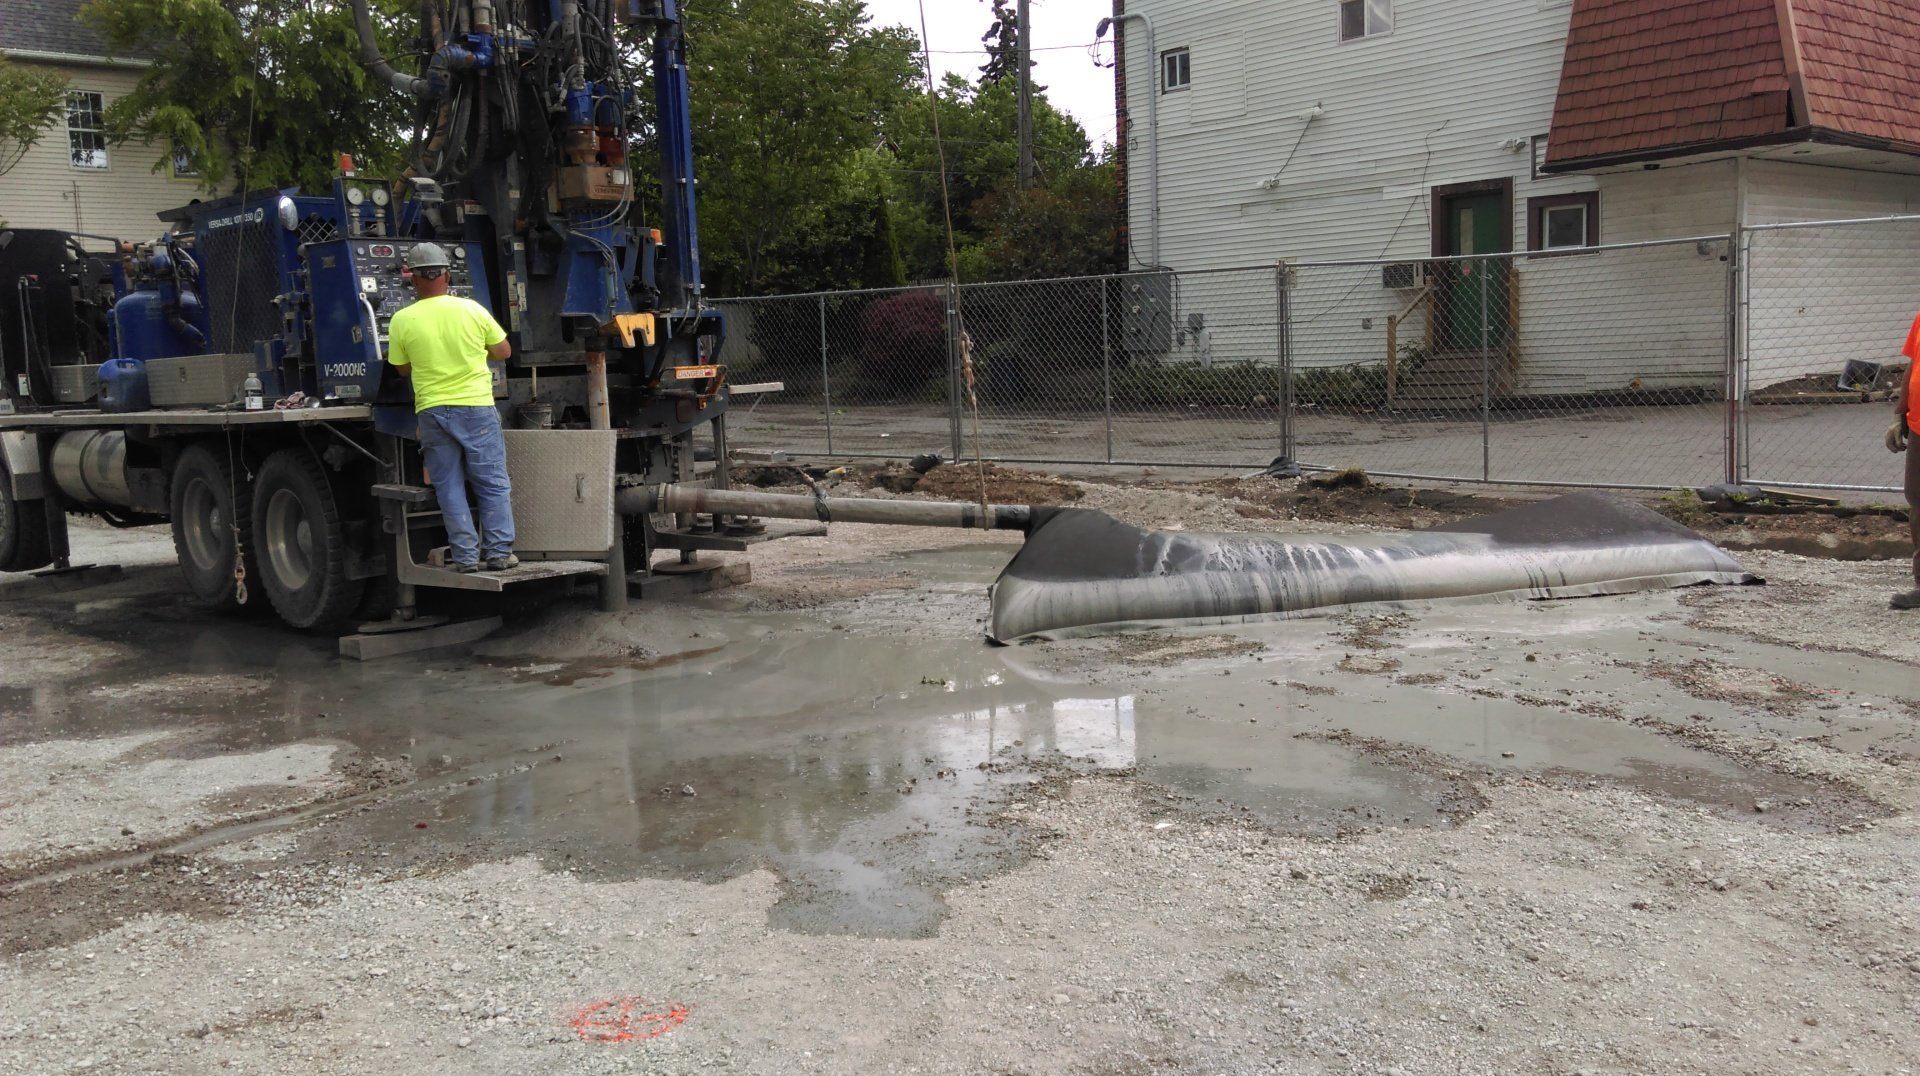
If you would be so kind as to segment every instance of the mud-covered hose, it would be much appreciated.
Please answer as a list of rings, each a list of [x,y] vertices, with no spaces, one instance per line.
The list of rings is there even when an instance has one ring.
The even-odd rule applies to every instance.
[[[722,490],[669,484],[656,487],[633,487],[619,490],[615,500],[621,514],[683,513],[758,516],[776,518],[967,529],[1026,530],[1035,513],[1029,506],[989,505],[983,515],[981,505],[968,503],[813,496],[768,493],[758,491]]]

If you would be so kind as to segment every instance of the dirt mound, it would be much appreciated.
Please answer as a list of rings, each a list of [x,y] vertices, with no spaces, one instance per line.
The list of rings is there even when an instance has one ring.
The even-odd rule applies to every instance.
[[[978,464],[938,465],[923,475],[905,467],[889,467],[874,473],[868,484],[897,493],[911,493],[942,500],[977,502],[981,495],[981,478]],[[1079,501],[1085,494],[1077,484],[1041,473],[988,464],[985,469],[986,496],[990,503],[1020,505],[1057,505]]]
[[[1230,479],[1202,484],[1204,488],[1234,501],[1239,514],[1251,519],[1309,520],[1413,528],[1427,527],[1518,506],[1523,500],[1437,490],[1396,488],[1374,484],[1364,472],[1349,471],[1311,479],[1295,480],[1266,477]]]
[[[1851,561],[1874,560],[1901,560],[1913,555],[1907,522],[1891,515],[1861,514],[1843,517],[1825,513],[1715,516],[1694,528],[1729,550],[1765,549],[1814,557]]]
[[[1709,505],[1690,491],[1678,490],[1659,498],[1652,506],[1666,516],[1697,531],[1730,550],[1771,550],[1805,556],[1848,561],[1902,560],[1913,554],[1906,512],[1896,507],[1880,505],[1856,506],[1833,504],[1770,503],[1772,498],[1738,507],[1721,508]]]

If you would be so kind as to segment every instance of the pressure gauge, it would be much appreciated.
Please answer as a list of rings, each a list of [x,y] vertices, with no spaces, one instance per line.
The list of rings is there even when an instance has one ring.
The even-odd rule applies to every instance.
[[[353,206],[359,206],[366,200],[366,193],[363,188],[355,187],[348,187],[345,191],[346,201]]]
[[[371,198],[376,206],[383,207],[389,203],[390,199],[390,195],[386,188],[382,187],[377,187],[372,190]]]

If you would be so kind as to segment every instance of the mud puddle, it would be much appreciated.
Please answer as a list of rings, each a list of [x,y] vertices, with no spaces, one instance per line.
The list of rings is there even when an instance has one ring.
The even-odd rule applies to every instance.
[[[337,661],[325,642],[205,617],[179,649],[152,646],[191,614],[116,607],[112,639],[136,655],[83,678],[66,675],[7,689],[8,742],[94,737],[154,728],[179,730],[174,754],[205,754],[311,741],[347,745],[351,757],[403,762],[408,780],[295,830],[265,858],[419,871],[521,855],[598,878],[649,875],[719,879],[770,866],[784,881],[773,925],[805,931],[917,937],[937,928],[947,888],[1016,865],[1042,843],[1018,818],[1059,772],[1125,772],[1166,795],[1159,809],[1228,812],[1283,831],[1333,834],[1378,824],[1444,825],[1476,810],[1474,782],[1516,776],[1564,782],[1609,781],[1734,813],[1777,803],[1767,823],[1821,825],[1864,808],[1820,782],[1754,768],[1671,736],[1641,716],[1745,733],[1815,736],[1861,749],[1904,744],[1910,724],[1887,699],[1913,682],[1911,668],[1862,658],[1837,661],[1678,627],[1671,594],[1564,603],[1457,607],[1362,624],[1318,620],[1147,636],[1152,646],[992,648],[975,639],[848,631],[803,612],[740,613],[723,598],[659,609],[658,632],[681,640],[661,653],[621,658],[493,660],[447,654],[364,665]],[[1807,685],[1787,707],[1698,698],[1643,666],[1708,658]],[[985,589],[1012,548],[971,546],[889,557],[927,587]],[[69,608],[76,633],[101,623]]]
[[[654,657],[626,656],[581,658],[553,661],[530,661],[491,656],[484,656],[478,659],[481,664],[506,670],[518,684],[539,683],[556,687],[572,686],[584,680],[607,676],[623,671],[638,672],[661,668],[717,653],[722,647],[715,646]]]

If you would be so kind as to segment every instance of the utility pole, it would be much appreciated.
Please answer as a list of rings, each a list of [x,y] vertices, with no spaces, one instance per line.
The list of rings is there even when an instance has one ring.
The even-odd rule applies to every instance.
[[[1017,135],[1019,150],[1018,172],[1020,190],[1032,188],[1035,178],[1031,105],[1031,65],[1029,0],[1017,0],[1017,14],[1016,18],[1018,81]]]

